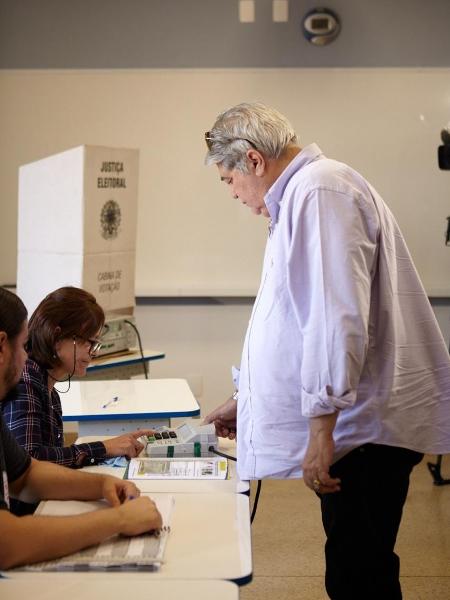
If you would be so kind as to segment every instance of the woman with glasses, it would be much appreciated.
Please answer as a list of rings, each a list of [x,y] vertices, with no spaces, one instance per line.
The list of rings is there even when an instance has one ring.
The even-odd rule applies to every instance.
[[[63,287],[49,294],[38,306],[30,319],[27,348],[28,356],[19,384],[10,392],[2,404],[3,417],[18,442],[36,459],[50,461],[74,468],[94,464],[106,457],[123,456],[136,457],[144,447],[137,439],[149,431],[140,430],[103,441],[64,446],[62,412],[59,394],[69,391],[71,377],[84,377],[89,364],[102,344],[98,339],[104,323],[104,312],[91,294],[81,289],[73,287]]]
[[[19,446],[0,415],[0,508],[0,570],[9,569],[42,561],[47,561],[87,548],[115,535],[132,536],[161,528],[162,520],[155,503],[148,497],[142,496],[133,482],[119,479],[109,475],[88,473],[65,468],[48,462],[33,460],[25,450]],[[27,357],[25,348],[27,337],[27,311],[21,300],[13,293],[0,287],[0,404],[8,391],[18,382]],[[21,494],[45,500],[105,500],[105,509],[70,516],[19,516],[11,514],[12,496],[20,496]],[[11,599],[14,595],[14,591],[5,594]]]

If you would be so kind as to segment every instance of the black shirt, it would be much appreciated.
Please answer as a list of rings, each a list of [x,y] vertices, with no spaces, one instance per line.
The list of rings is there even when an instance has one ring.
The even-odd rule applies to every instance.
[[[1,473],[0,484],[0,509],[8,509],[7,495],[8,484],[15,481],[26,471],[30,464],[31,458],[27,452],[22,448],[18,444],[6,425],[0,413],[0,469]]]

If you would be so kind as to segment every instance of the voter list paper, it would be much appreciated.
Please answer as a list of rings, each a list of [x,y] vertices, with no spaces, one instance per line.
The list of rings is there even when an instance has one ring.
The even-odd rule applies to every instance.
[[[135,458],[130,461],[128,469],[127,478],[131,480],[162,479],[181,479],[214,480],[223,480],[227,478],[228,472],[228,463],[227,459],[218,457],[211,457],[209,458]]]

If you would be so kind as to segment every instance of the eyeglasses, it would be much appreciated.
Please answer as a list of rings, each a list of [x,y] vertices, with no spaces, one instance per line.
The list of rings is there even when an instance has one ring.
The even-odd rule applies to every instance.
[[[89,354],[91,355],[95,354],[100,350],[102,346],[102,342],[100,340],[94,339],[88,339],[86,340],[90,345],[89,350]]]
[[[78,336],[74,336],[74,342],[77,337],[83,342],[89,344],[89,354],[91,355],[95,355],[100,350],[102,346],[102,342],[101,341],[97,339],[85,338]]]
[[[205,132],[204,137],[208,150],[211,150],[213,143],[218,140],[212,136],[210,131],[206,131],[208,132]],[[238,140],[246,141],[252,148],[257,149],[255,144],[246,138],[236,137],[234,138],[230,138],[228,139],[228,143]]]

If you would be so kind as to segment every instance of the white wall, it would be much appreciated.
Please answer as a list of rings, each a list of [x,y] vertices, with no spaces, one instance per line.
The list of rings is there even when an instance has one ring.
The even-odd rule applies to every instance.
[[[434,304],[433,307],[435,314],[447,345],[448,347],[450,343],[450,302],[443,301],[438,304]]]
[[[239,365],[242,345],[251,309],[251,304],[219,305],[153,305],[137,306],[135,313],[145,348],[165,351],[166,358],[151,363],[151,377],[182,377],[188,379],[192,390],[201,405],[201,413],[205,414],[227,398],[234,390],[231,377],[231,365]]]
[[[312,69],[132,70],[84,71],[0,71],[0,196],[3,205],[0,226],[0,282],[14,282],[16,266],[17,168],[22,164],[83,143],[141,149],[140,162],[136,286],[138,296],[239,296],[256,294],[266,229],[265,219],[257,220],[219,184],[216,169],[203,167],[205,148],[203,132],[208,129],[221,109],[244,100],[259,100],[276,106],[291,119],[303,146],[316,140],[328,156],[347,162],[363,173],[378,189],[398,219],[428,293],[437,296],[450,296],[450,250],[444,246],[444,233],[449,212],[450,173],[438,170],[437,157],[440,130],[450,118],[450,69]],[[93,219],[91,227],[99,227],[99,220]]]

